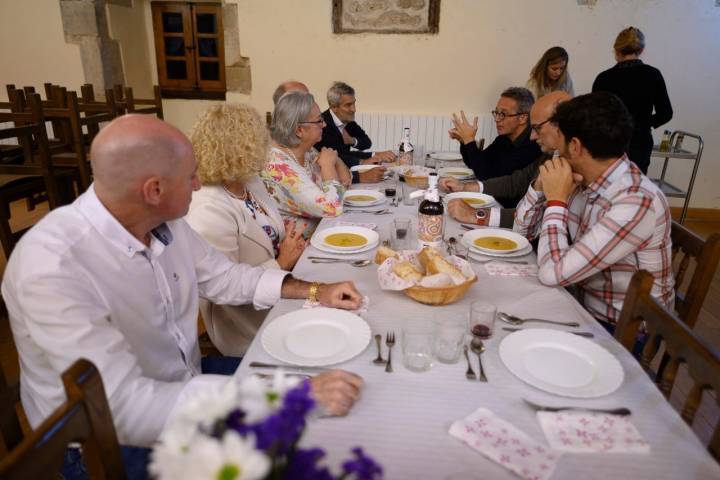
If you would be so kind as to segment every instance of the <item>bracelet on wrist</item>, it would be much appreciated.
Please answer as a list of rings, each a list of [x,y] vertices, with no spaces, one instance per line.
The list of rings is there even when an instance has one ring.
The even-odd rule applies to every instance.
[[[310,286],[307,299],[311,302],[318,302],[317,295],[318,290],[321,284],[321,283],[317,282],[313,282]]]

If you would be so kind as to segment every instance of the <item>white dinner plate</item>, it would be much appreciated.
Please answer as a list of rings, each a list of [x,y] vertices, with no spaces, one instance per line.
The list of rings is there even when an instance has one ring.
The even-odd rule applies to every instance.
[[[454,193],[449,193],[444,196],[445,202],[454,199],[476,199],[480,200],[485,203],[467,203],[472,207],[477,209],[482,208],[486,208],[494,206],[496,202],[495,198],[489,195],[476,192],[452,192]]]
[[[462,155],[458,152],[431,152],[430,155],[433,158],[440,161],[458,161],[462,160]]]
[[[487,257],[508,258],[525,256],[533,252],[532,245],[528,245],[526,248],[510,253],[489,253],[491,252],[477,250],[473,248],[470,248],[469,253],[470,257],[476,260],[487,260]]]
[[[294,311],[272,320],[262,333],[261,340],[264,349],[272,356],[280,361],[299,366],[325,366],[347,361],[362,352],[370,342],[371,330],[367,323],[357,315],[344,310],[321,307]]]
[[[472,169],[464,167],[456,166],[458,167],[451,166],[449,167],[443,167],[438,169],[438,175],[442,177],[451,177],[455,178],[459,180],[464,180],[469,179],[474,177],[474,173]]]
[[[379,234],[373,230],[367,228],[355,226],[337,226],[321,230],[314,233],[310,240],[311,245],[323,251],[335,253],[359,253],[374,248],[379,242]],[[326,238],[331,234],[346,233],[356,234],[364,237],[366,241],[363,245],[349,247],[331,245],[326,242]]]
[[[386,201],[385,193],[375,190],[351,189],[346,192],[343,200],[347,205],[352,206],[363,207],[377,205]],[[374,200],[352,200],[352,196],[362,195],[372,197]]]
[[[462,240],[465,245],[474,250],[483,253],[497,254],[506,255],[527,248],[530,244],[526,238],[519,234],[507,229],[495,228],[485,228],[468,231],[464,234]],[[474,242],[478,239],[484,237],[491,237],[489,236],[505,238],[513,241],[517,244],[515,248],[506,250],[499,250],[480,247],[476,246]]]
[[[604,348],[589,340],[564,331],[532,328],[515,332],[505,337],[499,345],[499,356],[507,368],[517,377],[536,388],[558,395],[579,398],[591,398],[607,395],[619,388],[624,380],[624,372],[618,360]]]

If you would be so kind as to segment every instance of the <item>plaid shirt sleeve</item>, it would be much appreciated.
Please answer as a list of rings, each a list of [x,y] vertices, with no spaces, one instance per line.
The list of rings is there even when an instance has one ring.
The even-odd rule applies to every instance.
[[[535,191],[531,183],[524,197],[518,204],[515,211],[515,218],[513,228],[514,231],[524,236],[530,240],[534,240],[538,236],[542,222],[545,200],[544,192]]]
[[[569,210],[560,206],[553,206],[545,209],[540,237],[538,252],[539,280],[545,285],[571,285],[610,267],[647,244],[652,237],[655,227],[655,219],[651,196],[639,192],[625,192],[614,199],[610,208],[600,215],[596,223],[570,245],[568,241],[568,226]]]

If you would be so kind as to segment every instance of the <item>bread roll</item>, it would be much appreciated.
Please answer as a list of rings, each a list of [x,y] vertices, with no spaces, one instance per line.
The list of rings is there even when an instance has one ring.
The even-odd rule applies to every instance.
[[[436,257],[442,258],[442,254],[436,249],[431,247],[424,247],[418,255],[418,259],[428,274],[433,273],[428,271],[428,266],[432,259]]]
[[[413,264],[407,261],[398,262],[393,265],[393,272],[404,280],[416,283],[422,279],[423,275],[417,270]]]
[[[432,275],[423,277],[419,284],[420,286],[428,288],[433,288],[448,287],[453,285],[453,281],[451,277],[446,273],[439,273]]]
[[[456,285],[464,283],[467,279],[462,273],[462,272],[449,262],[440,256],[434,256],[427,265],[426,268],[428,274],[446,273],[451,277],[454,284]]]
[[[389,248],[382,245],[378,247],[374,261],[378,265],[382,264],[387,258],[398,258],[397,253],[390,248]]]

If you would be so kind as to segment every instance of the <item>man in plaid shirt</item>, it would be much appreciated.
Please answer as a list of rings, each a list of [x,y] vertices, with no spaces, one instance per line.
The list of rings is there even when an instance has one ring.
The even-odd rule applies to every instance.
[[[649,180],[625,154],[633,129],[631,117],[621,100],[613,94],[599,92],[578,97],[559,105],[551,120],[560,129],[561,153],[539,167],[539,175],[517,207],[514,230],[532,239],[539,237],[538,260],[540,281],[547,285],[577,285],[584,307],[611,332],[620,314],[630,279],[641,268],[654,275],[652,295],[669,308],[674,306],[674,282],[671,269],[671,219],[666,198],[657,186]]]

